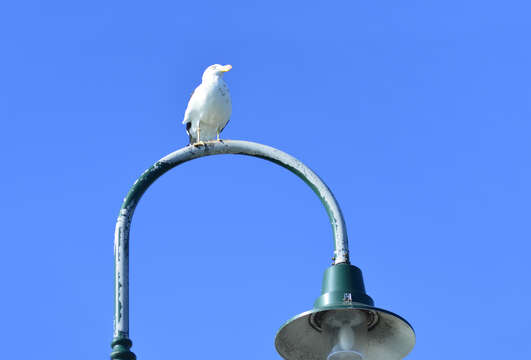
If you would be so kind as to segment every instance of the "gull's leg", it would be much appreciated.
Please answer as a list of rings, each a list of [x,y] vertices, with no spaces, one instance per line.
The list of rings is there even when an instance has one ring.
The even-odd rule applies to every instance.
[[[217,141],[221,142],[220,137],[220,133],[221,132],[217,131]]]
[[[197,140],[194,144],[194,146],[199,147],[205,145],[203,141],[200,140],[200,128],[198,125],[197,132]]]

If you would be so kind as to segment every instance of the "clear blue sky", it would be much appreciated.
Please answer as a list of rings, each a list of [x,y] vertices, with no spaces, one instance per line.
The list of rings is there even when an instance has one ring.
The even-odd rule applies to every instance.
[[[233,96],[233,116],[223,138],[255,141],[278,147],[307,163],[327,182],[342,206],[349,232],[352,262],[363,270],[367,289],[377,305],[404,316],[416,329],[417,343],[409,360],[482,360],[531,358],[530,216],[531,192],[531,64],[529,5],[528,1],[331,1],[325,2],[183,1],[53,1],[6,1],[0,7],[0,125],[2,250],[0,254],[0,335],[3,358],[108,359],[113,313],[113,231],[121,201],[138,175],[160,157],[188,143],[181,121],[189,94],[198,83],[206,65],[232,63],[234,69],[225,76]],[[320,291],[321,278],[332,257],[332,238],[325,211],[309,187],[285,170],[255,158],[220,156],[191,162],[162,177],[146,194],[135,213],[131,235],[131,337],[139,360],[170,358],[279,359],[273,343],[277,329],[290,317],[311,308]]]

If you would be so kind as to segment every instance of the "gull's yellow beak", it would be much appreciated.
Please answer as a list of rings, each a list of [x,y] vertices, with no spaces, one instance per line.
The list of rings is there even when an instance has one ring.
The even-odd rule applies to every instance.
[[[222,72],[225,72],[223,73],[227,72],[232,69],[232,65],[225,65],[222,70]]]

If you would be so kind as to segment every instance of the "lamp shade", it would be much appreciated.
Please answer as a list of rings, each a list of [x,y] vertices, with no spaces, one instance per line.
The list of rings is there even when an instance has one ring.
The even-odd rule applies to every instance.
[[[277,334],[275,341],[276,349],[285,360],[334,360],[341,359],[364,360],[399,360],[405,357],[412,349],[415,343],[415,334],[408,322],[399,316],[386,310],[374,307],[372,300],[365,292],[361,271],[357,267],[347,264],[339,264],[331,266],[325,273],[322,294],[315,303],[314,309],[298,315],[283,325]]]

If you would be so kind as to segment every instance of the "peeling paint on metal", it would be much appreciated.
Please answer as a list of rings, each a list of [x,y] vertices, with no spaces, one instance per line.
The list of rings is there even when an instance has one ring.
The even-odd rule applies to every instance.
[[[115,262],[115,301],[114,334],[115,339],[128,339],[129,327],[129,234],[131,220],[135,209],[141,197],[151,184],[169,170],[181,164],[200,157],[222,154],[236,154],[257,157],[267,160],[283,167],[292,172],[308,184],[321,201],[326,209],[333,231],[335,249],[334,254],[334,263],[350,263],[349,258],[347,233],[343,216],[334,195],[318,175],[300,161],[289,155],[277,149],[264,145],[252,142],[232,140],[208,142],[202,147],[189,146],[180,149],[162,158],[146,171],[136,180],[124,200],[116,223],[114,248]]]

